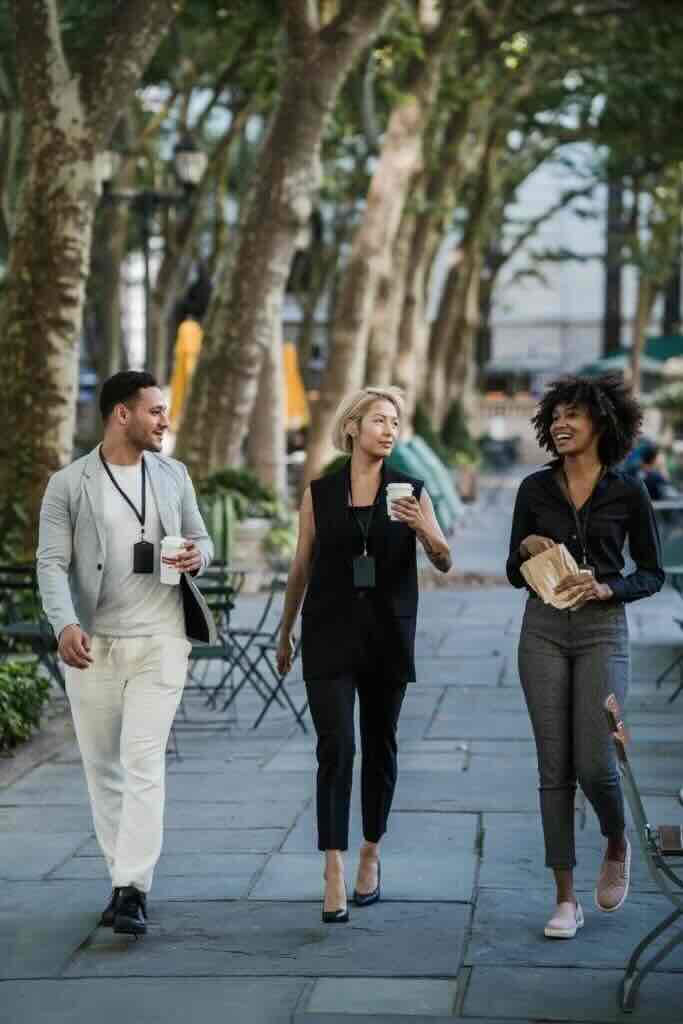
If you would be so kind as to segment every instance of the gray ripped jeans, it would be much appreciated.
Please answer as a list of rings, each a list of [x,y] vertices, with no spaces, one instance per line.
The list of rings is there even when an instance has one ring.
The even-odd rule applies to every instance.
[[[574,804],[577,780],[597,815],[603,836],[616,836],[624,827],[624,804],[615,753],[602,706],[607,695],[613,691],[622,708],[626,699],[629,677],[628,628],[623,604],[591,602],[576,612],[558,610],[531,596],[526,607],[519,644],[519,672],[536,742],[540,783],[540,802],[548,868],[569,869],[575,867]]]

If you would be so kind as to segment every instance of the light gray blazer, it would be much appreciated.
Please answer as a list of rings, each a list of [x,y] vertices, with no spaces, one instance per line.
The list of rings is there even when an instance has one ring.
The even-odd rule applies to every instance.
[[[44,610],[58,638],[66,625],[78,623],[85,632],[92,633],[107,553],[104,520],[102,479],[104,474],[98,448],[53,475],[48,483],[41,506],[37,566],[38,581]],[[194,541],[201,553],[203,563],[198,576],[207,568],[213,558],[213,546],[199,511],[193,485],[184,464],[168,456],[147,452],[144,456],[150,484],[161,519],[162,535],[181,536]],[[182,574],[181,583],[187,637],[212,644],[216,642],[216,628],[211,614],[198,588],[187,574]]]

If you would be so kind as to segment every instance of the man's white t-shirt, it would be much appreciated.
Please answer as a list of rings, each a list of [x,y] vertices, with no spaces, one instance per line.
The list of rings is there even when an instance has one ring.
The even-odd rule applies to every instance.
[[[117,490],[103,467],[101,475],[103,490],[104,525],[106,536],[106,551],[101,588],[94,623],[94,634],[118,637],[166,635],[185,637],[185,628],[180,586],[162,584],[160,580],[160,553],[162,530],[158,508],[146,473],[146,510],[144,539],[154,545],[154,572],[147,574],[133,573],[133,547],[142,537],[139,518]],[[130,466],[108,464],[115,480],[137,509],[141,511],[142,463]]]

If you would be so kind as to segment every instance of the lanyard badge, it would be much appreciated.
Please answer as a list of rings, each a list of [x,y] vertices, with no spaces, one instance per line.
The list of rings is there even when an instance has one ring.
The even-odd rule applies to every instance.
[[[353,502],[351,483],[349,473],[349,499],[353,516],[361,532],[363,540],[363,555],[355,556],[352,563],[354,589],[363,590],[373,589],[376,585],[376,568],[374,556],[368,554],[368,542],[378,498],[379,492],[375,499],[366,522],[357,515]]]
[[[141,507],[139,511],[128,496],[119,485],[110,469],[100,447],[99,452],[102,463],[112,484],[133,511],[141,526],[141,540],[133,545],[133,573],[138,574],[150,574],[154,572],[154,545],[144,539],[146,512],[146,467],[143,455],[141,462]]]

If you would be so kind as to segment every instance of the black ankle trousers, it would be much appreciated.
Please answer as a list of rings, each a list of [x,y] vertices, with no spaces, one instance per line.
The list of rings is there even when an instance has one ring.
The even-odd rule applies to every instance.
[[[319,850],[348,849],[349,822],[353,764],[355,752],[354,713],[355,696],[358,691],[359,703],[362,761],[361,766],[361,800],[364,838],[370,842],[378,842],[385,832],[397,780],[397,725],[406,686],[389,686],[377,674],[364,672],[348,674],[331,680],[318,679],[306,682],[309,705],[318,739],[317,808]]]

